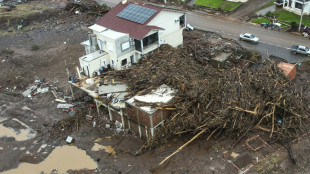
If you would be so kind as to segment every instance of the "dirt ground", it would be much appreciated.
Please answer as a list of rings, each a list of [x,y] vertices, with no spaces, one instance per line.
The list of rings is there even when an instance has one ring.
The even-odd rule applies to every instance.
[[[22,163],[41,163],[57,146],[66,145],[65,138],[59,137],[49,138],[53,126],[60,120],[66,117],[69,113],[57,108],[57,103],[51,92],[36,95],[30,98],[21,96],[20,93],[26,90],[26,87],[34,82],[36,78],[44,78],[50,88],[57,89],[65,95],[70,95],[70,90],[67,81],[66,64],[71,72],[75,66],[79,66],[78,58],[84,54],[84,48],[79,44],[87,39],[87,27],[93,23],[97,18],[86,14],[74,15],[60,9],[56,14],[37,23],[33,21],[27,31],[18,31],[10,33],[2,31],[5,35],[0,36],[0,49],[1,53],[0,60],[0,125],[10,127],[17,132],[22,132],[28,125],[30,131],[28,139],[17,140],[11,137],[0,137],[0,173],[17,167]],[[158,165],[161,161],[194,136],[173,137],[168,145],[135,157],[136,151],[143,145],[143,141],[131,132],[122,131],[118,134],[115,130],[115,125],[106,120],[103,125],[94,127],[92,122],[88,121],[80,127],[78,131],[74,131],[68,135],[75,138],[74,146],[84,150],[98,165],[98,170],[73,171],[69,173],[199,173],[238,173],[244,171],[248,173],[308,173],[310,160],[309,129],[305,129],[304,136],[296,138],[292,145],[292,154],[297,164],[293,163],[286,148],[280,144],[268,141],[269,134],[259,132],[253,132],[232,148],[235,143],[235,137],[225,139],[215,136],[209,140],[206,140],[210,132],[195,141],[163,165]],[[294,82],[302,90],[305,98],[310,98],[310,92],[308,85],[310,70],[310,64],[304,63],[298,69],[298,75]],[[218,35],[196,31],[184,32],[185,42],[190,39],[198,38],[203,35],[212,36],[215,42]],[[103,150],[91,151],[95,143],[112,147],[116,153],[108,153]],[[97,112],[86,103],[85,107],[93,113]],[[33,44],[39,45],[39,50],[31,50]],[[107,116],[107,113],[103,111],[100,117]],[[106,128],[105,124],[111,124],[112,128]],[[247,143],[247,138],[256,137]],[[83,102],[83,97],[78,100]],[[252,150],[259,147],[257,151]]]

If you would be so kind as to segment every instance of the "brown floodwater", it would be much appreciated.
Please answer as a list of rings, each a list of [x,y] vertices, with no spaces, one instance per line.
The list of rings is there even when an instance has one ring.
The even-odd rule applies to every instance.
[[[65,145],[67,146],[59,146],[55,148],[47,158],[43,161],[37,164],[21,163],[17,168],[6,171],[0,174],[38,174],[42,172],[46,173],[50,173],[51,171],[55,169],[57,170],[59,174],[67,173],[68,170],[73,169],[71,170],[90,169],[95,169],[98,167],[96,162],[95,161],[91,159],[91,157],[86,154],[86,151],[79,149],[75,146],[71,146]]]
[[[11,120],[20,123],[26,129],[20,129],[17,131],[10,127],[7,127],[2,124],[0,124],[0,138],[5,137],[14,137],[16,141],[23,141],[31,139],[35,137],[36,136],[36,132],[27,125],[19,120],[15,118],[14,118]],[[2,119],[0,119],[0,123],[6,120]]]

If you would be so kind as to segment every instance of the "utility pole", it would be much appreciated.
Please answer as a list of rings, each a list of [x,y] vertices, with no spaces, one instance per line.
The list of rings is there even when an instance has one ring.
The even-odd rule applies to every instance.
[[[301,16],[300,20],[299,27],[298,31],[300,32],[301,28],[302,19],[304,8],[305,0],[303,0],[303,4],[301,14]]]

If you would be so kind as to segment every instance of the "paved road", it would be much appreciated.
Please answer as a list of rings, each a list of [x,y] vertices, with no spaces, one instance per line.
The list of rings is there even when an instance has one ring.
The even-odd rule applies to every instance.
[[[286,59],[289,62],[295,63],[296,62],[301,62],[310,58],[304,56],[291,54],[289,50],[291,45],[298,44],[310,46],[310,40],[305,38],[272,30],[263,29],[262,27],[251,24],[235,19],[225,17],[193,13],[195,12],[187,12],[187,22],[197,28],[220,33],[225,37],[238,40],[238,35],[245,32],[249,32],[260,38],[260,43],[257,45],[245,42],[240,42],[240,44],[246,48],[255,49],[261,52],[264,56],[272,55]],[[95,0],[100,4],[105,3],[112,7],[122,0]]]
[[[238,9],[233,12],[233,13],[229,15],[229,17],[239,19],[242,17],[254,12],[256,10],[268,3],[274,0],[249,0],[249,1],[245,3],[238,7]]]
[[[271,30],[265,29],[259,26],[233,19],[219,16],[207,15],[202,15],[194,13],[188,12],[187,15],[187,22],[189,23],[198,29],[203,29],[219,33],[226,37],[233,39],[237,39],[240,34],[245,32],[249,32],[260,38],[260,43],[257,45],[245,42],[240,42],[244,47],[252,49],[256,49],[261,52],[266,56],[267,54],[277,56],[285,59],[289,62],[300,62],[310,58],[300,55],[295,55],[290,53],[290,49],[291,45],[298,44],[305,45],[309,46],[310,40],[299,36],[296,36],[282,32],[279,32],[275,30]]]

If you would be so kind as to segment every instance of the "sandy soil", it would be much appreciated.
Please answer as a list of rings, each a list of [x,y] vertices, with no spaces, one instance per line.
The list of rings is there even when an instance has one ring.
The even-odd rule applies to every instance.
[[[34,82],[35,77],[45,78],[49,85],[56,87],[66,95],[70,94],[67,82],[67,75],[65,69],[65,61],[70,71],[78,64],[78,58],[84,54],[84,49],[79,43],[87,39],[87,26],[97,19],[86,14],[78,15],[71,15],[65,12],[59,11],[59,15],[51,17],[40,24],[32,23],[34,29],[16,34],[10,34],[0,37],[0,50],[11,50],[15,52],[2,51],[0,58],[0,123],[17,130],[25,128],[13,119],[18,119],[36,132],[36,137],[22,141],[17,141],[11,137],[0,137],[0,172],[15,168],[22,162],[31,163],[38,163],[45,159],[56,146],[65,145],[65,139],[60,137],[49,139],[51,128],[57,122],[68,115],[68,113],[56,108],[57,103],[52,93],[39,94],[31,98],[26,98],[16,94],[23,92],[29,84]],[[248,173],[307,173],[309,169],[310,154],[309,145],[309,135],[305,134],[292,144],[293,154],[297,164],[293,164],[289,157],[286,149],[280,144],[267,142],[269,136],[259,132],[254,132],[232,148],[235,143],[236,136],[223,140],[216,135],[208,141],[207,138],[210,132],[201,137],[163,165],[158,165],[161,161],[190,139],[193,135],[172,138],[168,145],[135,157],[136,152],[144,142],[131,132],[116,134],[114,123],[105,122],[113,126],[107,130],[104,125],[92,127],[92,122],[88,121],[80,127],[79,131],[74,131],[69,135],[75,138],[74,146],[84,150],[97,163],[99,170],[83,171],[87,173],[239,173],[238,168],[243,171],[248,169]],[[304,87],[309,77],[309,64],[303,64],[298,70],[298,75],[295,82],[300,87]],[[246,145],[246,140],[259,134],[261,138],[249,143],[254,147],[265,146],[258,151],[254,151]],[[116,152],[112,154],[103,149],[96,151],[91,150],[96,143],[104,146],[108,146]],[[196,38],[204,34],[196,31],[192,33],[186,32],[186,39]],[[39,44],[39,50],[35,51],[31,50],[31,44]],[[306,88],[303,95],[309,99],[310,95],[309,88]],[[105,111],[99,116],[107,116]],[[95,111],[86,104],[87,109]],[[76,171],[70,173],[79,173]]]

